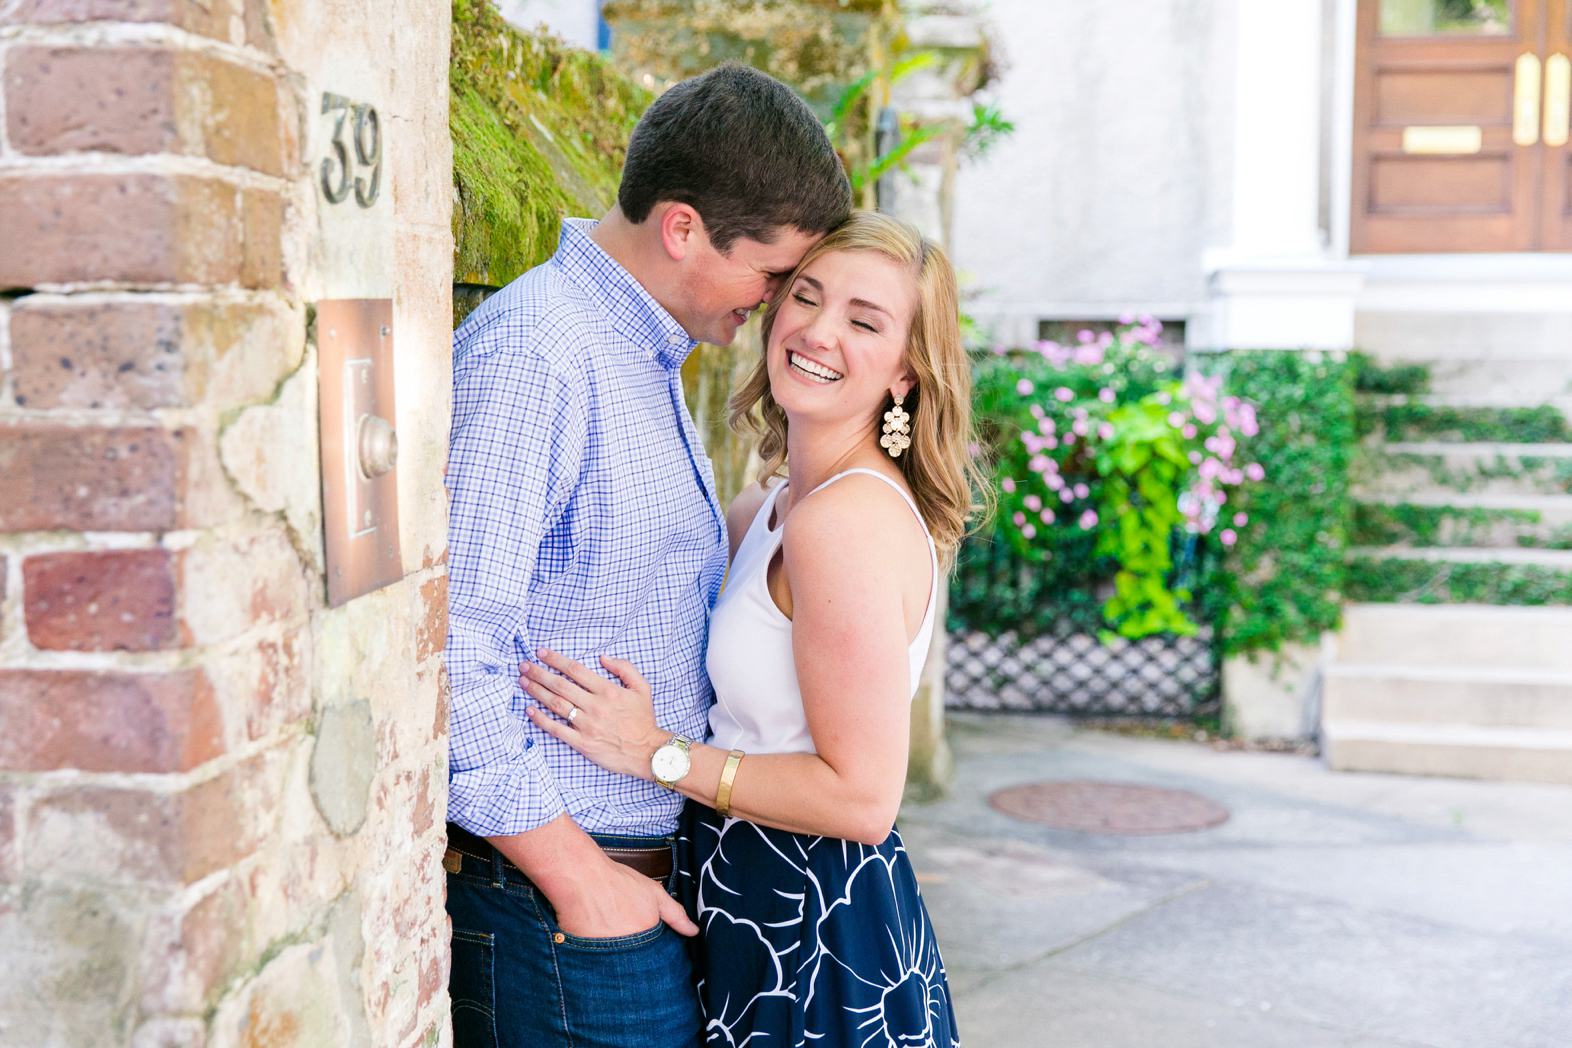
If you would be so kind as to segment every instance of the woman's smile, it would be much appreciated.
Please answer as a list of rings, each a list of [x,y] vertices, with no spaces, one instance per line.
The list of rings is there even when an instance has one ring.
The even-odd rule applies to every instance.
[[[787,350],[787,361],[790,367],[799,373],[807,376],[817,382],[828,384],[839,380],[845,377],[840,373],[795,351]]]

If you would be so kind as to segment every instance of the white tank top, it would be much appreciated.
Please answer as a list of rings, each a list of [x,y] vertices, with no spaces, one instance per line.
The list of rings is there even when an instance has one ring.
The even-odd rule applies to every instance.
[[[755,753],[816,752],[802,704],[792,648],[792,623],[773,601],[767,582],[768,567],[783,539],[784,524],[771,531],[769,524],[777,498],[787,484],[778,484],[771,490],[753,520],[731,564],[726,583],[712,613],[707,653],[707,668],[717,700],[710,714],[713,746]],[[910,693],[915,694],[932,636],[939,581],[937,557],[930,533],[910,497],[894,481],[872,469],[857,468],[834,475],[809,495],[852,473],[865,473],[892,485],[912,509],[927,536],[933,573],[927,610],[916,637],[909,646]]]

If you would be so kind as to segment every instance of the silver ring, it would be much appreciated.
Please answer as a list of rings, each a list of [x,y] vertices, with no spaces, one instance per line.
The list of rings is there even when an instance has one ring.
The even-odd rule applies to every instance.
[[[573,706],[570,712],[567,716],[567,721],[571,724],[581,711],[579,707]]]

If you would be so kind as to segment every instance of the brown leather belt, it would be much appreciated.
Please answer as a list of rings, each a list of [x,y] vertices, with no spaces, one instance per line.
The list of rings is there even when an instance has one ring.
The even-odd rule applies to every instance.
[[[638,848],[601,845],[602,850],[610,859],[653,879],[666,880],[673,871],[672,853],[669,847]],[[448,852],[444,859],[444,866],[450,872],[456,873],[461,862],[453,856],[466,856],[488,864],[500,852],[488,841],[452,823],[447,823]],[[523,875],[511,861],[502,855],[503,864]]]

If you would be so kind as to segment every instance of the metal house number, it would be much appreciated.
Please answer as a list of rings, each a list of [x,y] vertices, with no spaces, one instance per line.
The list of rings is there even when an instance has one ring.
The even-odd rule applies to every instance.
[[[321,111],[323,115],[337,111],[331,142],[332,154],[322,159],[320,175],[321,187],[330,204],[339,204],[346,200],[352,189],[357,205],[362,208],[370,208],[379,196],[382,162],[379,118],[376,109],[370,104],[352,102],[343,96],[330,93],[323,93]],[[357,172],[370,167],[369,180]],[[349,143],[345,141],[346,123],[350,124]],[[353,179],[350,155],[352,148],[355,160]]]

